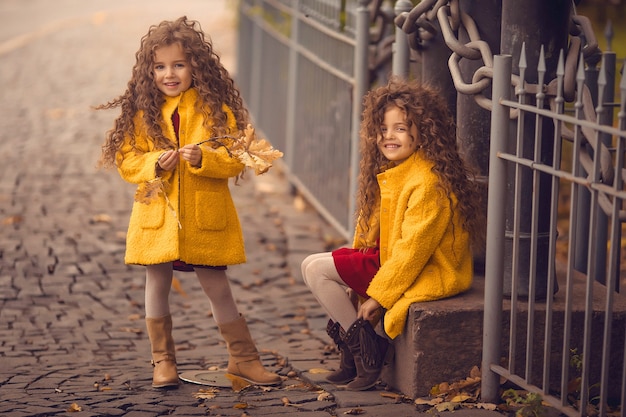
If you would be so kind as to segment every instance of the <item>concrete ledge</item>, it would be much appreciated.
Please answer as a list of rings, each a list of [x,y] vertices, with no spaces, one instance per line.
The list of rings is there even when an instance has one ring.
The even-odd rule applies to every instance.
[[[395,356],[394,363],[383,370],[382,380],[393,388],[412,398],[428,396],[432,387],[442,382],[455,382],[466,378],[473,366],[481,366],[482,346],[484,277],[480,276],[475,278],[472,288],[464,294],[443,300],[413,304],[409,311],[405,331],[393,341]],[[623,359],[626,322],[626,297],[615,293],[611,331],[611,374],[609,380],[609,396],[618,398],[621,391],[621,374]],[[565,299],[564,278],[559,278],[561,289],[554,298],[550,344],[550,391],[559,393],[562,364]],[[590,379],[592,385],[600,381],[600,372],[606,291],[604,286],[593,283],[593,302]],[[541,385],[544,362],[545,320],[545,302],[536,302],[534,318],[531,380],[534,385]],[[583,336],[585,296],[585,277],[578,273],[573,280],[573,299],[570,349],[576,349],[580,356],[583,351]],[[514,369],[523,376],[526,365],[526,334],[528,305],[526,301],[520,300],[517,305],[516,343],[514,351]],[[502,356],[505,367],[512,368],[508,365],[511,300],[504,299],[503,304]],[[568,381],[580,375],[570,368]]]

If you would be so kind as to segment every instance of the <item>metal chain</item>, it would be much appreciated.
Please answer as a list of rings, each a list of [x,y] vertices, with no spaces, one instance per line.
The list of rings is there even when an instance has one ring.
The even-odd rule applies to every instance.
[[[460,10],[459,0],[423,0],[409,12],[402,13],[395,18],[394,23],[407,34],[411,48],[418,51],[424,51],[428,46],[428,41],[434,38],[438,30],[434,19],[438,24],[445,43],[452,51],[448,64],[452,80],[457,91],[463,94],[472,95],[479,106],[491,111],[494,103],[482,93],[491,86],[493,75],[493,54],[487,42],[481,39],[477,25],[470,15]],[[565,101],[572,102],[576,95],[576,77],[581,53],[586,64],[590,67],[595,67],[601,59],[601,54],[591,23],[587,17],[573,14],[570,24],[570,44],[565,54],[564,71],[562,82],[563,87],[560,93]],[[583,129],[583,135],[592,147],[601,157],[602,177],[605,182],[612,182],[612,167],[609,150],[605,145],[594,140],[593,133]],[[523,89],[524,93],[535,94],[542,93],[548,100],[553,110],[558,93],[558,81],[556,77],[545,85],[541,85],[524,82]],[[483,65],[475,70],[470,84],[463,80],[459,63],[461,59],[482,60]],[[585,120],[596,122],[596,112],[587,94],[585,94],[584,113]],[[521,82],[519,75],[512,74],[510,83],[518,93]],[[461,27],[469,37],[469,42],[463,43],[455,35]],[[563,137],[568,140],[573,139],[573,134],[563,125]],[[586,170],[591,168],[591,157],[583,160]],[[520,112],[513,108],[510,113],[510,118],[516,118]],[[586,40],[584,47],[582,39]]]

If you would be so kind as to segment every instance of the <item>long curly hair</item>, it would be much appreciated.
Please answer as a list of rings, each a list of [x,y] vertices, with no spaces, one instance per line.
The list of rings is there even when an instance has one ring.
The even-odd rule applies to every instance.
[[[364,232],[362,236],[357,236],[357,240],[364,246],[370,245],[374,242],[366,242],[365,237],[369,232],[369,220],[378,211],[380,191],[376,175],[395,165],[378,150],[377,141],[382,136],[381,128],[386,110],[395,105],[406,114],[408,124],[417,127],[418,151],[434,164],[432,170],[440,180],[438,185],[448,200],[454,215],[461,215],[461,226],[469,232],[476,250],[482,243],[484,236],[481,212],[481,186],[476,182],[474,173],[461,157],[457,146],[454,121],[443,98],[435,88],[413,81],[407,81],[394,77],[388,83],[369,92],[364,98],[364,108],[360,133],[360,150],[361,154],[359,183],[356,208],[356,218],[360,227]],[[453,207],[452,195],[457,197],[457,207]]]
[[[243,103],[240,93],[229,74],[220,61],[219,56],[215,53],[210,38],[205,35],[197,21],[189,20],[184,16],[174,21],[165,21],[150,27],[148,33],[142,37],[139,50],[135,53],[136,61],[125,93],[110,102],[94,107],[98,109],[107,109],[121,107],[121,113],[114,123],[114,127],[106,134],[99,165],[105,167],[115,167],[116,155],[124,142],[125,136],[130,136],[131,143],[134,147],[134,127],[133,118],[139,111],[143,111],[143,121],[147,128],[148,136],[152,138],[156,149],[175,149],[176,145],[164,136],[161,125],[161,106],[166,99],[155,83],[153,71],[155,52],[158,48],[178,43],[181,45],[191,69],[192,77],[192,87],[196,89],[200,98],[196,105],[196,110],[204,115],[205,127],[209,128],[209,119],[213,120],[212,128],[215,135],[222,135],[235,132],[227,132],[227,115],[221,107],[225,103],[234,113],[238,130],[243,130],[248,122],[249,114]]]

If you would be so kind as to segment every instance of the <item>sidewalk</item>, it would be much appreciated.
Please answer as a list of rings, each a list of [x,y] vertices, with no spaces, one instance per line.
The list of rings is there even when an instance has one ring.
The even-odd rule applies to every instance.
[[[327,317],[300,279],[299,264],[306,255],[333,248],[342,243],[336,232],[296,195],[277,167],[257,178],[250,172],[232,191],[244,230],[248,263],[228,268],[234,293],[268,367],[286,377],[283,386],[266,390],[251,386],[238,392],[229,387],[212,390],[208,387],[184,382],[176,391],[151,389],[150,349],[143,318],[144,269],[123,264],[126,228],[134,190],[114,173],[94,169],[105,130],[109,129],[115,112],[95,112],[89,107],[110,99],[123,91],[141,35],[166,11],[175,19],[184,5],[208,19],[204,28],[211,34],[224,62],[232,63],[235,55],[232,45],[234,26],[224,24],[229,18],[220,14],[233,12],[224,0],[172,2],[109,0],[104,11],[102,2],[34,1],[21,13],[16,1],[0,4],[1,27],[31,31],[27,33],[0,31],[0,80],[4,86],[0,101],[0,157],[0,416],[124,416],[135,417],[220,415],[225,416],[303,415],[317,417],[363,414],[382,417],[400,417],[422,414],[412,401],[385,391],[383,386],[366,392],[347,392],[324,382],[323,370],[338,365],[338,354],[328,349],[330,341],[325,332]],[[210,314],[209,303],[192,273],[177,273],[170,300],[180,372],[224,369],[228,360],[225,345]],[[500,415],[477,410],[457,410],[453,416]],[[60,10],[71,10],[72,17],[59,17]]]

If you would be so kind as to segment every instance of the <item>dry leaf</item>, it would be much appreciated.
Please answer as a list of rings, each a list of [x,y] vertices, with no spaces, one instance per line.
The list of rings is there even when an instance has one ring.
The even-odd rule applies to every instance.
[[[310,368],[308,372],[312,374],[320,374],[329,373],[333,371],[331,371],[327,369],[319,368]]]
[[[456,403],[460,403],[472,398],[474,398],[466,394],[461,394],[453,397],[450,401]]]
[[[70,412],[80,412],[82,411],[82,407],[81,407],[76,403],[72,403],[70,407],[65,411]]]
[[[130,333],[140,334],[144,331],[140,328],[122,327],[121,326],[120,331]]]
[[[449,411],[453,411],[461,406],[457,403],[449,402],[444,402],[437,405],[435,405],[436,410],[440,412]]]
[[[238,403],[234,405],[233,408],[238,409],[244,409],[248,408],[248,404],[246,403]]]
[[[23,218],[21,215],[13,215],[15,216],[10,216],[3,219],[2,224],[5,225],[9,225],[22,223],[24,219]]]
[[[359,408],[354,408],[344,412],[343,414],[348,415],[360,415],[365,413],[365,411],[363,409]]]
[[[230,380],[232,384],[232,388],[234,392],[239,392],[244,389],[252,385],[251,383],[242,378],[231,374],[227,373],[226,372],[225,377]]]
[[[92,217],[90,222],[93,224],[96,223],[112,223],[112,219],[110,215],[106,214],[97,214]]]
[[[135,201],[145,204],[149,204],[158,198],[159,194],[163,193],[165,196],[165,184],[163,180],[158,176],[157,178],[142,184],[137,188],[134,198]]]
[[[216,395],[219,391],[219,389],[215,388],[207,388],[205,389],[203,388],[198,390],[198,392],[193,394],[194,397],[198,399],[212,399],[216,397]]]
[[[239,133],[239,137],[229,136],[225,136],[212,138],[196,143],[199,145],[210,141],[216,147],[224,147],[228,150],[229,154],[235,157],[243,164],[247,167],[254,169],[257,176],[268,171],[272,166],[273,161],[283,156],[282,152],[273,148],[267,140],[256,138],[255,131],[252,125],[248,124],[244,131]]]
[[[173,277],[172,282],[172,288],[182,296],[185,297],[187,297],[187,295],[183,288],[182,287],[180,280],[176,277]]]
[[[331,393],[325,391],[321,393],[320,393],[317,398],[317,401],[332,401],[334,397],[333,396]]]
[[[479,403],[475,404],[476,409],[477,408],[480,408],[492,411],[495,411],[497,408],[496,404],[488,403]]]

